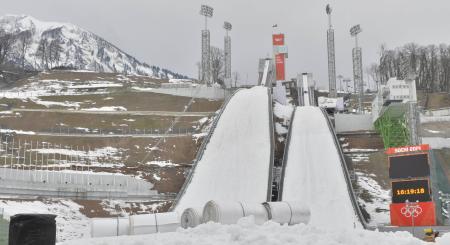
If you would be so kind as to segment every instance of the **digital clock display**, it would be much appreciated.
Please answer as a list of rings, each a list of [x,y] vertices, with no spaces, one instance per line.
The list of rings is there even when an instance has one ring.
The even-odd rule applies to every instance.
[[[415,202],[417,201],[422,202],[426,202],[431,201],[431,198],[429,188],[429,183],[427,179],[414,179],[416,180],[398,181],[392,181],[392,203],[403,203],[407,200],[411,202]]]

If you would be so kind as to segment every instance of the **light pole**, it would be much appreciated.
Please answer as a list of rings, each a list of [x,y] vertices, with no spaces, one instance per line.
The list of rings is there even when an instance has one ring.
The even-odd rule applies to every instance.
[[[211,79],[210,68],[210,37],[210,33],[207,27],[207,19],[212,17],[213,15],[213,8],[209,6],[205,5],[201,5],[200,15],[204,16],[205,18],[205,27],[203,31],[202,29],[202,43],[201,70],[202,68],[201,81],[202,81],[209,85]]]
[[[224,22],[224,26],[223,27],[226,31],[226,35],[224,39],[224,51],[225,79],[226,85],[228,85],[232,88],[231,75],[231,38],[229,35],[229,31],[231,31],[232,27],[231,23],[227,22]]]
[[[329,4],[326,7],[326,12],[328,16],[328,21],[329,27],[327,31],[327,40],[328,62],[328,67],[329,89],[329,97],[334,98],[338,97],[337,96],[336,85],[336,76],[335,55],[334,30],[332,27],[331,21],[331,17],[332,9]]]
[[[362,103],[364,92],[363,78],[362,67],[362,50],[358,45],[358,34],[362,32],[362,30],[359,25],[354,25],[350,30],[350,32],[351,36],[355,38],[355,48],[353,48],[352,52],[353,64],[354,86],[355,94],[357,90],[357,87],[359,91],[358,100],[358,109],[360,113],[363,113],[363,107]]]

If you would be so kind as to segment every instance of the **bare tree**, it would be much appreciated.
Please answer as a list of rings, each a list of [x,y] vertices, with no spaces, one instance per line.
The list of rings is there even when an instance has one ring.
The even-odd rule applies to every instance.
[[[44,69],[49,69],[48,62],[48,48],[49,44],[47,39],[46,38],[42,38],[39,43],[39,44],[38,48],[36,52],[36,56],[41,60],[41,67]]]
[[[14,43],[14,36],[13,34],[5,33],[0,33],[0,65],[3,65],[11,51],[11,49]]]
[[[215,83],[222,85],[220,86],[225,86],[223,77],[224,73],[224,51],[216,47],[211,47],[210,51],[211,63],[211,68],[212,82]]]
[[[25,69],[25,66],[26,54],[32,41],[32,34],[30,31],[27,31],[20,33],[19,38],[20,44],[19,48],[20,46],[21,55],[20,53],[21,63],[22,69]]]
[[[59,64],[61,53],[63,50],[60,44],[60,43],[57,39],[53,39],[50,43],[48,49],[48,55],[50,63],[51,68],[56,67],[59,65]]]

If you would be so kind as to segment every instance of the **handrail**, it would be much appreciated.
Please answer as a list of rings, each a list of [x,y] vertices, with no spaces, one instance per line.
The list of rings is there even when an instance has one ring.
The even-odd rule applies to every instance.
[[[270,144],[270,153],[269,172],[267,196],[267,201],[269,202],[271,201],[272,193],[273,172],[274,160],[275,143],[274,140],[274,131],[273,110],[273,99],[272,95],[271,90],[270,88],[267,89],[268,95],[268,100],[269,120],[269,124]]]
[[[280,188],[278,197],[278,201],[281,201],[282,199],[283,190],[284,182],[286,167],[288,159],[289,149],[290,143],[292,136],[293,123],[295,118],[296,107],[295,106],[291,115],[291,120],[289,125],[289,129],[286,141],[283,155],[282,170],[280,184]]]
[[[333,140],[339,155],[342,168],[347,186],[348,193],[352,203],[353,208],[355,211],[360,222],[364,229],[368,229],[369,228],[367,223],[362,213],[357,201],[350,177],[350,176],[346,163],[344,156],[344,154],[340,145],[333,126],[332,125],[327,113],[325,109],[321,108],[321,110],[327,122],[328,127],[333,136]]]
[[[228,97],[222,105],[218,115],[216,117],[212,124],[210,129],[207,135],[203,141],[196,155],[196,157],[193,161],[193,164],[188,175],[188,176],[179,192],[178,193],[176,198],[169,210],[169,212],[174,210],[177,205],[179,201],[186,191],[187,188],[191,182],[196,168],[198,164],[198,163],[202,158],[205,151],[206,147],[210,140],[214,132],[219,120],[224,112],[226,107],[231,99],[237,92],[241,90],[242,89],[237,89]]]

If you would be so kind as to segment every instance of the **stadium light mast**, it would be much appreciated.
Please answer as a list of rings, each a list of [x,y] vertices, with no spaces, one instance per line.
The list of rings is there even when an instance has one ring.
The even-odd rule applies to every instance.
[[[203,29],[201,33],[202,35],[202,44],[201,69],[202,72],[201,77],[201,81],[205,82],[208,85],[210,85],[211,80],[210,47],[210,33],[207,26],[207,22],[208,18],[212,18],[213,14],[213,8],[207,5],[201,5],[200,15],[204,16],[205,18],[205,26],[204,31]]]
[[[350,30],[350,32],[351,36],[355,38],[355,48],[353,48],[352,53],[353,63],[353,67],[354,87],[355,93],[356,93],[358,89],[358,111],[363,114],[363,107],[362,103],[364,94],[364,87],[362,69],[362,50],[358,45],[358,34],[362,32],[362,30],[359,25],[354,25]]]
[[[226,31],[226,35],[224,39],[224,49],[225,77],[225,84],[230,87],[232,86],[231,81],[231,38],[229,35],[229,31],[231,31],[232,27],[231,23],[225,21],[223,27]]]
[[[328,67],[329,89],[329,97],[332,98],[336,98],[337,96],[336,83],[336,76],[335,55],[334,30],[332,26],[331,17],[332,9],[328,3],[326,7],[326,12],[328,16],[328,21],[327,40],[328,62]]]

